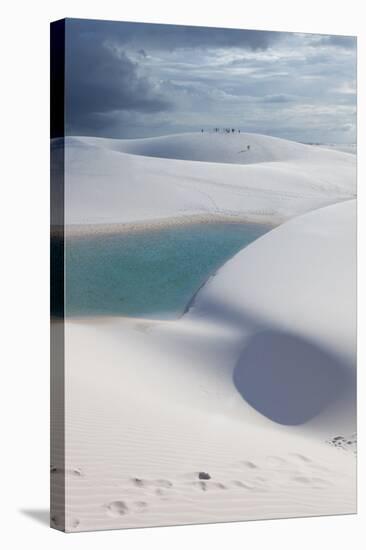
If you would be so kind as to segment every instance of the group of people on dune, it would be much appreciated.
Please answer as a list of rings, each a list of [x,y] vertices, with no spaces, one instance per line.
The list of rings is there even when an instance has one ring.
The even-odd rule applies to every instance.
[[[214,128],[214,130],[215,133],[221,132],[226,133],[236,133],[234,132],[240,133],[240,129],[230,128],[221,128],[218,127]],[[204,133],[204,129],[201,129],[201,133]]]
[[[215,132],[213,133],[219,133],[221,132],[229,134],[234,133],[236,132],[240,134],[240,129],[230,128],[223,128],[215,127],[213,131]],[[247,145],[246,150],[249,151],[250,149],[250,145]],[[202,127],[201,132],[202,133],[204,133],[204,129]],[[241,151],[239,152],[243,152],[245,151]]]

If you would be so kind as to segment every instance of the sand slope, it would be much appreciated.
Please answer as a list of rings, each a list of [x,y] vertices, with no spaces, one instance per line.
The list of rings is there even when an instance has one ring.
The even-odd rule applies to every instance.
[[[236,383],[240,392],[247,393],[249,385],[254,392],[263,380],[273,380],[268,385],[268,396],[258,397],[258,407],[266,407],[269,416],[293,419],[314,420],[315,424],[320,425],[319,405],[326,410],[336,400],[337,419],[333,410],[328,419],[342,430],[352,430],[355,425],[355,389],[354,382],[356,355],[356,201],[347,202],[318,210],[292,220],[262,237],[228,261],[195,297],[187,317],[228,325],[242,333],[254,329],[254,337],[245,348],[237,366]],[[289,388],[283,381],[290,380],[291,389],[297,388],[297,393],[287,413],[282,411]],[[240,366],[249,362],[257,365],[252,373]],[[276,404],[268,405],[270,397],[277,390]],[[250,395],[250,400],[255,401],[254,395]],[[315,426],[309,421],[310,430]],[[276,379],[282,380],[277,386]],[[259,372],[258,363],[263,370]],[[328,429],[325,421],[324,430]]]
[[[355,458],[353,452],[327,444],[328,440],[340,436],[348,440],[354,430],[354,405],[355,351],[353,318],[355,305],[354,202],[345,202],[295,219],[272,231],[235,256],[198,293],[188,313],[180,320],[171,322],[107,318],[67,321],[66,326],[67,530],[77,530],[346,513],[355,512]],[[276,361],[271,367],[265,354],[267,348]],[[298,383],[299,376],[306,399],[302,399]],[[302,351],[299,363],[294,352],[300,346]]]
[[[212,219],[238,219],[277,224],[293,216],[327,205],[353,198],[356,192],[356,159],[353,155],[255,134],[228,135],[199,133],[134,140],[115,140],[99,138],[71,137],[66,139],[65,158],[65,203],[66,223],[75,225],[102,224],[142,223],[193,216]],[[245,150],[246,144],[250,144],[250,151]]]
[[[304,144],[270,136],[243,132],[230,134],[209,132],[198,132],[169,135],[149,138],[131,139],[76,138],[89,145],[110,150],[142,156],[181,160],[221,163],[240,164],[251,164],[280,161],[290,161],[309,158],[314,159],[333,160],[342,159],[342,155],[326,154],[318,148]]]

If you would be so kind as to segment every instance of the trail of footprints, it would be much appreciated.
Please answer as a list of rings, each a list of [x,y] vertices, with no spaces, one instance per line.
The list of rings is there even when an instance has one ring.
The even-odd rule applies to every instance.
[[[349,436],[345,436],[339,435],[335,436],[326,442],[332,446],[344,451],[348,451],[353,452],[356,456],[357,452],[357,435],[358,434],[354,433]]]
[[[265,457],[260,464],[247,460],[241,460],[231,465],[231,479],[227,480],[229,471],[225,468],[225,481],[206,471],[199,471],[183,473],[173,481],[165,478],[155,479],[149,479],[134,477],[127,480],[120,499],[101,504],[105,513],[109,516],[115,518],[122,517],[130,514],[145,513],[154,507],[155,501],[178,501],[184,496],[196,497],[208,493],[225,494],[230,495],[230,491],[241,491],[245,494],[266,492],[295,487],[306,487],[312,490],[321,490],[332,484],[328,478],[331,472],[328,468],[313,461],[305,455],[294,453],[285,458],[273,455]],[[51,473],[56,475],[64,472],[75,479],[79,478],[80,482],[88,476],[79,468],[74,468],[63,470],[52,466]],[[74,518],[71,524],[73,529],[77,529],[81,526],[81,522],[78,518]]]

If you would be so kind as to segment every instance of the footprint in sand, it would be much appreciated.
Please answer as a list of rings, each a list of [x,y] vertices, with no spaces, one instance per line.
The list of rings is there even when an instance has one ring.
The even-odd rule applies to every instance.
[[[140,478],[134,477],[136,478],[131,478],[131,481],[136,487],[143,488],[147,487],[149,484],[150,483],[146,480]]]
[[[217,487],[219,489],[224,490],[228,489],[228,487],[222,483],[218,482],[219,483],[214,483],[213,486]]]
[[[202,490],[203,491],[207,491],[208,487],[208,486],[207,482],[203,481],[196,481],[192,483],[194,486]]]
[[[72,520],[71,525],[72,529],[77,529],[80,524],[80,520],[76,518]]]
[[[129,508],[128,507],[124,501],[114,501],[104,506],[108,515],[113,517],[117,517],[125,515],[129,512]]]
[[[256,469],[259,467],[256,464],[250,461],[241,461],[241,464],[250,469]]]
[[[243,482],[239,480],[233,480],[232,482],[235,486],[249,490],[256,490],[256,488],[255,486],[245,482]]]
[[[152,483],[155,485],[155,486],[165,488],[170,488],[174,485],[173,484],[171,481],[163,479],[159,479]]]
[[[332,484],[328,481],[322,478],[314,477],[301,476],[297,476],[292,478],[295,482],[305,485],[308,485],[316,489],[322,489]]]
[[[113,501],[103,506],[109,516],[114,517],[118,517],[126,515],[130,513],[137,513],[146,512],[148,508],[148,503],[145,501],[139,500],[128,504],[124,501],[120,500],[116,500],[118,501]]]
[[[131,482],[137,487],[142,488],[146,488],[148,487],[169,489],[174,485],[171,481],[164,479],[152,480],[148,480],[140,478],[131,478]]]
[[[51,466],[50,470],[51,474],[56,475],[70,475],[74,477],[82,477],[84,476],[83,471],[79,468],[69,468],[65,470],[64,468],[55,466]]]
[[[216,482],[206,481],[198,480],[200,481],[196,481],[192,482],[192,485],[202,491],[222,490],[226,490],[228,487],[224,484],[220,482]]]
[[[295,458],[296,460],[304,465],[307,465],[311,470],[315,470],[325,472],[330,472],[329,468],[323,465],[317,463],[305,455],[297,453],[291,453],[291,456]]]
[[[137,501],[134,503],[137,508],[139,512],[143,512],[147,510],[148,505],[147,502],[143,501]]]
[[[357,435],[358,434],[354,433],[353,434],[347,437],[339,435],[334,437],[331,439],[326,442],[338,449],[340,449],[344,451],[350,451],[354,453],[355,454],[357,454]]]
[[[83,477],[83,471],[79,468],[71,468],[73,469],[69,469],[68,472],[69,474],[75,477]]]
[[[311,463],[312,461],[311,459],[304,455],[297,453],[291,453],[291,456],[295,457],[297,459],[301,462],[306,463]]]

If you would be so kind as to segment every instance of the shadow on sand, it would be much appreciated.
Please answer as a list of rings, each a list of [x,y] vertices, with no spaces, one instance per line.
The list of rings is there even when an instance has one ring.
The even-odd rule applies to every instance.
[[[316,345],[297,336],[273,330],[265,330],[253,336],[243,350],[233,372],[233,381],[241,396],[256,410],[271,420],[284,425],[299,425],[311,419],[332,403],[344,395],[349,389],[352,382],[352,374],[349,368],[338,359]]]

